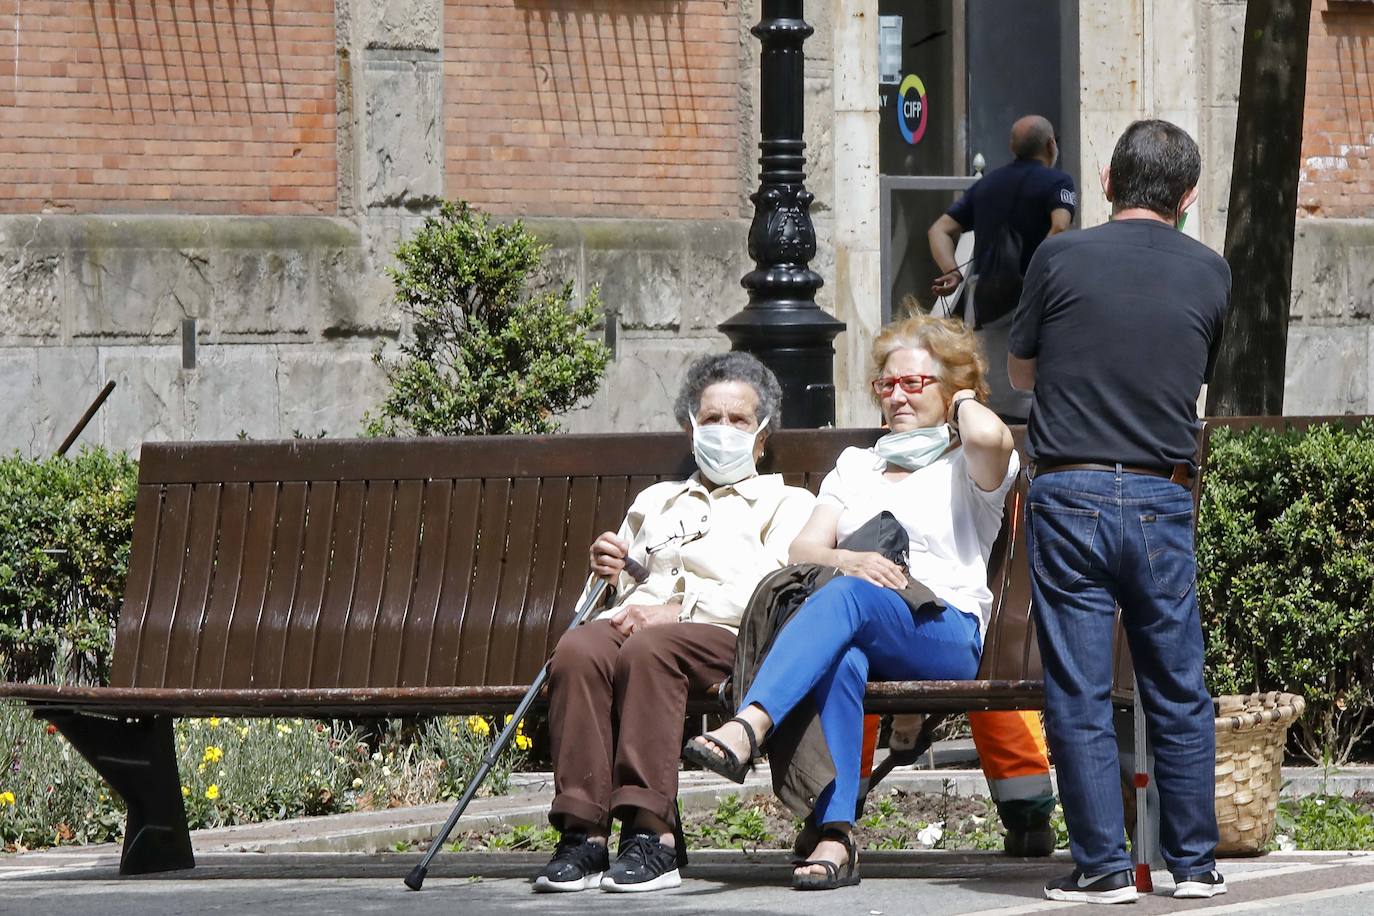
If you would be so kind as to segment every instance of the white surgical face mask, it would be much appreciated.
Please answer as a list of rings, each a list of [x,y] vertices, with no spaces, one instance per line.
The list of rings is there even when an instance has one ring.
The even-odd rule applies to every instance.
[[[943,423],[937,426],[917,428],[903,432],[888,433],[875,442],[874,450],[883,458],[889,462],[905,469],[914,471],[927,466],[947,450],[951,441],[949,426]]]
[[[696,462],[702,475],[719,486],[731,485],[756,474],[754,450],[757,437],[768,423],[767,418],[761,423],[758,430],[752,433],[728,425],[716,424],[699,426],[694,417],[690,419],[693,427],[693,451]]]

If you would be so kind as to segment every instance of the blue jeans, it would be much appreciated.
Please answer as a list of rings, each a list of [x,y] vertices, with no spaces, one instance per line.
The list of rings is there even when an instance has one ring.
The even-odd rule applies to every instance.
[[[1203,644],[1195,586],[1192,495],[1188,490],[1163,478],[1111,471],[1065,471],[1034,478],[1027,503],[1034,613],[1046,681],[1046,728],[1075,862],[1088,876],[1128,869],[1118,758],[1110,702],[1115,608],[1121,608],[1155,761],[1155,778],[1161,801],[1161,853],[1175,877],[1211,870],[1219,835],[1214,815],[1215,715],[1203,678]]]
[[[775,723],[782,721],[808,694],[813,697],[837,776],[817,797],[814,812],[817,824],[848,824],[854,821],[858,797],[863,733],[863,699],[869,675],[881,680],[970,679],[976,676],[981,654],[978,619],[954,608],[929,604],[914,613],[896,592],[853,577],[834,578],[810,597],[782,629],[739,708],[759,704]]]

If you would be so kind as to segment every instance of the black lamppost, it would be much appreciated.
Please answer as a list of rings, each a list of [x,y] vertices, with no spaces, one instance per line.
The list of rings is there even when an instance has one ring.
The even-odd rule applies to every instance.
[[[751,198],[756,208],[748,239],[749,253],[757,266],[740,281],[750,294],[747,307],[718,326],[736,349],[752,353],[775,371],[783,390],[783,424],[794,428],[819,427],[835,423],[834,353],[833,338],[846,327],[815,304],[815,292],[824,280],[807,266],[816,253],[816,238],[808,207],[814,198],[805,188],[804,95],[804,41],[815,31],[803,19],[803,0],[763,0],[761,22],[751,30],[762,42],[760,94],[761,152],[760,188]]]

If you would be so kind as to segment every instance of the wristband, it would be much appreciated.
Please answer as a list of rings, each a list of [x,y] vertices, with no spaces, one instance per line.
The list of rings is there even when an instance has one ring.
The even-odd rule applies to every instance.
[[[949,423],[954,429],[958,430],[958,415],[962,404],[975,399],[971,397],[956,400],[951,409]]]

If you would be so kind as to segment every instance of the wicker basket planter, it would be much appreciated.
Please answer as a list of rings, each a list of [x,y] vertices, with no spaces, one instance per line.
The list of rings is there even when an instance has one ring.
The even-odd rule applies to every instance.
[[[1216,787],[1215,810],[1220,833],[1218,855],[1258,855],[1274,835],[1276,810],[1281,786],[1281,773],[1287,729],[1305,710],[1305,702],[1301,696],[1277,692],[1238,696],[1223,696],[1213,699],[1217,709],[1216,728]]]

